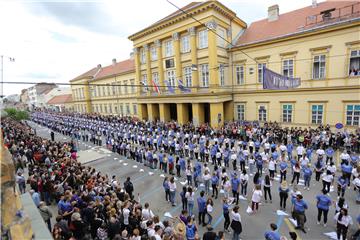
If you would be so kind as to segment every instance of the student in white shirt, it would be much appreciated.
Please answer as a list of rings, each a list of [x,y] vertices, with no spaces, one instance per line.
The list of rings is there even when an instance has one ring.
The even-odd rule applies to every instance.
[[[302,155],[303,155],[305,150],[303,146],[301,145],[299,145],[296,149],[296,150],[298,157],[298,161]]]
[[[332,171],[327,170],[326,173],[325,172],[322,176],[323,190],[322,188],[323,192],[325,189],[329,194],[330,192],[330,188],[331,184],[333,181],[334,177],[332,173],[330,172]]]
[[[259,203],[261,202],[261,199],[263,195],[261,189],[261,185],[256,185],[252,195],[252,203],[251,208],[254,213],[255,209],[257,211],[259,207]]]
[[[210,197],[207,201],[206,206],[206,214],[208,217],[208,221],[207,225],[211,225],[211,224],[213,218],[211,214],[212,214],[213,210],[213,205],[214,205],[212,200]]]
[[[142,216],[144,220],[148,220],[153,218],[154,216],[153,212],[152,211],[151,209],[150,211],[149,204],[150,203],[145,203],[144,208],[142,210]]]
[[[340,212],[339,212],[334,216],[334,220],[336,223],[337,240],[338,238],[339,240],[341,235],[342,237],[342,239],[345,240],[347,235],[347,233],[349,226],[353,224],[352,218],[349,214],[348,216],[348,210],[343,208],[342,208]]]
[[[246,169],[244,169],[241,174],[240,176],[241,190],[241,195],[246,197],[247,195],[247,188],[249,177],[246,171]]]

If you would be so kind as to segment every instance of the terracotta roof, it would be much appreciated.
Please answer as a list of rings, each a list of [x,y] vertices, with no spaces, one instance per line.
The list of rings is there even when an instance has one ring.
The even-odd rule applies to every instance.
[[[97,73],[98,69],[99,68],[95,67],[90,70],[82,74],[71,80],[70,81],[70,82],[73,81],[82,79],[87,78],[91,78]]]
[[[46,103],[48,104],[63,104],[68,103],[72,101],[72,94],[65,94],[63,95],[59,95],[52,98]]]
[[[123,73],[129,72],[131,71],[135,71],[135,63],[133,59],[128,59],[120,62],[118,62],[114,65],[110,65],[102,68],[101,69],[98,74],[97,73],[94,79],[94,80],[103,78],[116,75]]]
[[[298,33],[302,31],[311,29],[320,25],[321,24],[309,24],[311,16],[317,15],[317,22],[322,21],[320,13],[325,10],[336,8],[336,10],[332,12],[332,16],[337,20],[349,19],[351,18],[358,17],[360,12],[360,4],[354,5],[354,12],[357,12],[357,16],[356,14],[351,15],[351,5],[360,2],[358,1],[327,1],[325,2],[318,3],[316,7],[310,6],[279,15],[277,20],[269,22],[267,18],[265,19],[254,22],[245,30],[244,34],[240,36],[236,43],[237,46],[242,45],[251,44],[251,43],[264,41],[292,34]],[[341,18],[339,18],[339,10],[341,7]],[[323,25],[327,23],[324,21]]]

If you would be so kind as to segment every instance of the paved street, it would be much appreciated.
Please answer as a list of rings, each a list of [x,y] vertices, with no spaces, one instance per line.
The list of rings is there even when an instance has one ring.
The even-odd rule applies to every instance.
[[[116,175],[123,183],[126,177],[130,176],[135,188],[135,195],[139,194],[141,203],[149,202],[153,212],[163,218],[165,212],[169,212],[174,216],[178,216],[181,211],[181,202],[179,194],[185,181],[184,177],[177,179],[177,207],[172,207],[170,203],[166,202],[162,184],[163,179],[165,175],[160,170],[152,170],[132,160],[125,159],[103,147],[95,147],[89,142],[85,143],[78,141],[79,157],[83,163],[95,167],[98,171],[108,174],[109,176]],[[250,204],[248,199],[240,200],[240,212],[242,219],[243,228],[242,239],[263,239],[264,232],[269,229],[269,224],[273,222],[280,226],[280,231],[282,235],[289,236],[288,231],[295,231],[294,227],[287,217],[277,216],[276,212],[279,208],[278,181],[274,181],[272,192],[273,199],[272,203],[262,203],[259,213],[249,216],[246,212],[246,208]],[[306,210],[308,234],[296,231],[300,239],[327,239],[324,233],[335,231],[335,225],[332,220],[334,215],[334,206],[329,212],[329,217],[328,226],[324,227],[316,224],[317,210],[315,196],[320,193],[321,183],[316,182],[313,175],[310,191],[304,190],[301,185],[299,190],[303,193],[304,199],[308,204],[310,209]],[[220,199],[215,200],[212,226],[213,225],[216,231],[223,230],[222,204]],[[349,212],[355,221],[356,217],[360,212],[359,206],[355,201],[355,192],[351,189],[347,189],[345,197],[350,208]],[[36,128],[37,134],[42,137],[50,138],[50,131],[46,128],[33,123],[29,122],[30,125]],[[57,133],[54,138],[58,141],[68,141],[69,138]],[[248,190],[250,194],[253,187],[252,178],[249,182]],[[291,205],[289,198],[287,204],[287,213],[289,213]],[[336,198],[336,192],[332,192],[331,196],[334,201]],[[200,227],[201,236],[205,228]],[[196,192],[197,196],[202,188],[200,187]],[[351,231],[352,233],[357,226],[352,226]],[[195,203],[194,211],[197,212],[197,207]],[[227,235],[226,239],[230,239],[230,235]],[[287,178],[291,180],[291,175]]]

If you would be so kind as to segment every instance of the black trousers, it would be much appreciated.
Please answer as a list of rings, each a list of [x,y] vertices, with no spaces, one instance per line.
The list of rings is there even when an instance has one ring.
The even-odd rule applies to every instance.
[[[230,223],[230,221],[229,212],[223,214],[224,216],[225,221],[224,222],[224,229],[227,230],[228,230]]]
[[[198,215],[199,224],[201,224],[205,225],[205,211],[201,212],[199,212]]]
[[[215,197],[216,199],[218,196],[218,190],[217,185],[212,184],[212,197],[216,196]]]
[[[233,189],[232,194],[233,192],[233,196],[236,200],[236,206],[238,204],[239,200],[239,192],[238,191],[234,191]]]
[[[346,239],[348,229],[349,228],[344,225],[339,223],[337,223],[337,228],[336,233],[337,231],[337,236],[338,240],[340,240],[340,236],[342,236],[342,239]]]
[[[327,182],[323,180],[322,182],[323,184],[323,190],[322,188],[323,192],[326,188],[327,192],[331,192],[330,191],[331,182]]]
[[[264,186],[265,200],[267,200],[267,195],[269,195],[269,199],[272,200],[271,192],[270,187],[266,187]]]
[[[288,172],[284,171],[285,172],[280,171],[280,184],[284,179],[286,182],[286,173]]]
[[[281,192],[279,193],[280,199],[280,208],[284,208],[285,210],[286,206],[286,202],[288,197],[288,193],[286,192]]]
[[[324,224],[328,223],[327,222],[328,211],[330,210],[325,210],[318,208],[318,214],[317,219],[319,223],[321,220],[322,213],[324,216]]]
[[[293,184],[296,178],[297,184],[299,183],[300,173],[301,172],[294,172],[293,177],[291,183]]]

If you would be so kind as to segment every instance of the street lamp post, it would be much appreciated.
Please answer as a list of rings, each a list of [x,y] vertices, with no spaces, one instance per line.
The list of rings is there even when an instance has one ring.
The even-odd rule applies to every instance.
[[[15,58],[6,56],[5,55],[1,55],[0,58],[1,56],[1,91],[0,98],[3,99],[4,97],[3,90],[4,74],[4,68],[3,64],[4,60],[4,57],[9,59],[10,62],[14,62],[15,60]]]

